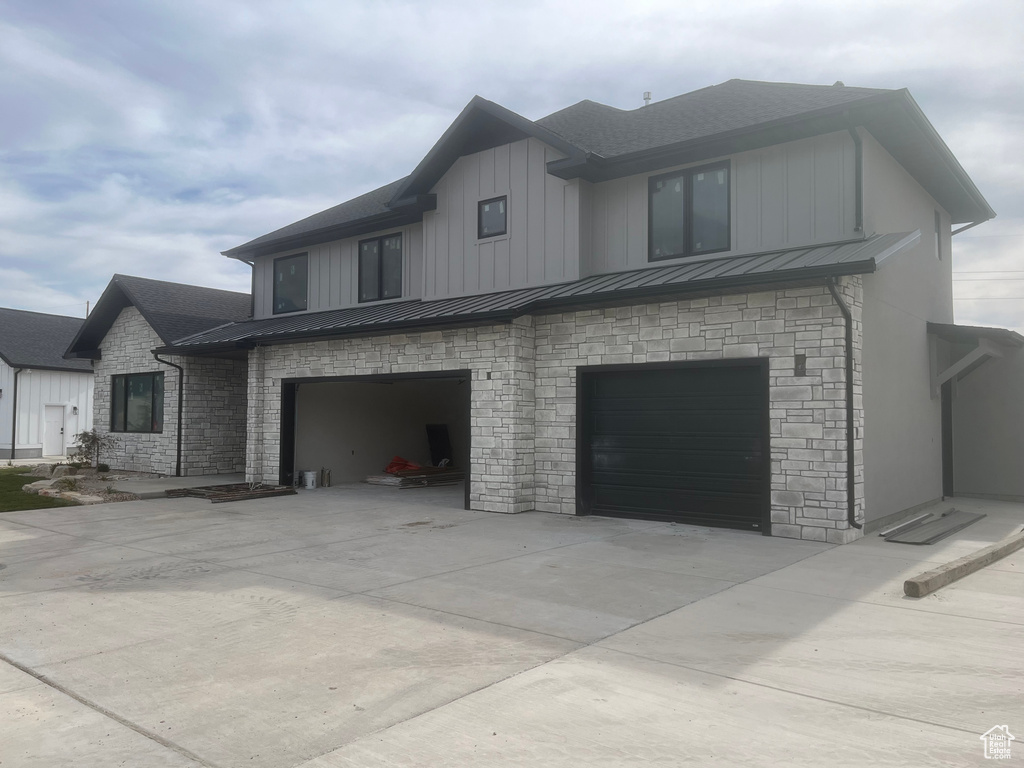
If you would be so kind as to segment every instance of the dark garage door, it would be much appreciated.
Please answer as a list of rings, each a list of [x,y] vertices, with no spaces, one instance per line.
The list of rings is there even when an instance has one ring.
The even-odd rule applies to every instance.
[[[579,374],[580,402],[580,513],[609,515],[762,531],[768,534],[770,456],[767,432],[767,376],[764,364],[710,365],[641,366],[619,369],[581,369]]]

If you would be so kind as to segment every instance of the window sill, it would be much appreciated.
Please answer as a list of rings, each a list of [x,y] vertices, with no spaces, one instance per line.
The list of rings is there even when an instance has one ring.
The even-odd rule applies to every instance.
[[[474,246],[478,246],[482,244],[500,242],[509,240],[510,236],[507,234],[493,236],[484,238],[479,238],[474,242]]]

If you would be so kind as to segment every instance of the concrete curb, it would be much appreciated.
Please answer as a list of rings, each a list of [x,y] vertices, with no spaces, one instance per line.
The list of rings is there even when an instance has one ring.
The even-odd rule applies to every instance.
[[[923,573],[912,579],[905,580],[904,591],[907,596],[917,598],[923,597],[1012,553],[1024,547],[1024,529],[1001,541],[934,569]]]

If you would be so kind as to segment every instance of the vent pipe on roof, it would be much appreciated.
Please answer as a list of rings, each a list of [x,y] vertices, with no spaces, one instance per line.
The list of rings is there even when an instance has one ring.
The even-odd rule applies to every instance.
[[[644,106],[649,106],[651,99],[651,92],[646,90],[643,94]]]

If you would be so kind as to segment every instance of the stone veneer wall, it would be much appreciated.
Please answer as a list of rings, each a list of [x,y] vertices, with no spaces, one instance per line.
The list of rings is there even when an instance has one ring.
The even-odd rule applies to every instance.
[[[112,433],[118,442],[117,446],[104,452],[100,459],[115,469],[174,474],[176,466],[179,371],[155,360],[151,351],[165,344],[135,307],[125,307],[101,343],[102,359],[95,363],[94,424],[96,431],[109,433],[111,401],[111,377],[116,374],[164,372],[164,420],[162,433]],[[196,475],[243,471],[245,462],[245,431],[247,363],[242,360],[161,356],[185,368],[182,456],[182,475]]]
[[[537,510],[575,514],[576,419],[576,371],[579,366],[765,357],[769,359],[772,534],[840,543],[858,535],[846,522],[846,443],[844,321],[826,286],[732,295],[520,318],[511,324],[366,338],[346,339],[257,348],[250,354],[248,479],[275,483],[278,477],[281,379],[467,369],[472,372],[470,502],[473,509],[506,512]],[[863,518],[862,408],[860,358],[862,287],[860,277],[847,277],[839,285],[854,317],[857,517]],[[794,355],[807,355],[807,376],[793,377]]]

